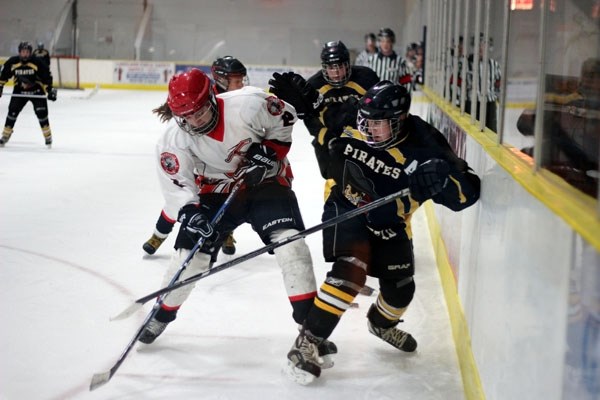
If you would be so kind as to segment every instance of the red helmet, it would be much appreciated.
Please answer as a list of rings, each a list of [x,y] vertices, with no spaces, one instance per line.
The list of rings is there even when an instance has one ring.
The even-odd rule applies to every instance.
[[[191,134],[205,134],[211,132],[215,127],[218,121],[218,109],[215,97],[211,87],[211,81],[204,72],[194,68],[180,74],[174,75],[169,82],[169,90],[167,102],[178,124],[182,129]],[[205,124],[201,126],[193,126],[186,121],[186,117],[190,117],[202,109],[208,102],[210,106],[209,110],[212,112],[212,118]]]

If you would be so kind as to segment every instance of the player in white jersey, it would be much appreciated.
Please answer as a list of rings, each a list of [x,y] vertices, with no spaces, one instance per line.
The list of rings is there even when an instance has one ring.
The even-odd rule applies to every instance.
[[[224,56],[216,59],[212,64],[211,71],[214,82],[213,89],[216,94],[239,89],[248,84],[247,69],[240,60],[230,56]],[[153,234],[143,245],[143,250],[150,255],[154,254],[166,239],[173,229],[176,222],[177,216],[182,204],[173,203],[166,202],[156,222]],[[235,253],[235,241],[231,233],[225,240],[222,247],[222,251],[226,254],[230,255]]]
[[[162,286],[168,284],[201,236],[206,239],[200,250],[195,254],[179,280],[204,271],[210,267],[212,256],[229,232],[245,222],[250,223],[265,245],[293,235],[305,229],[295,195],[291,188],[292,172],[286,156],[290,148],[293,125],[297,120],[294,108],[276,97],[257,88],[249,87],[215,96],[209,78],[201,70],[193,69],[171,78],[167,103],[157,110],[163,119],[173,119],[157,145],[160,184],[167,202],[186,205],[180,209],[178,220],[181,224],[175,243],[175,251]],[[299,325],[303,322],[317,294],[310,252],[304,240],[297,240],[274,250],[276,258],[281,269],[288,297],[293,309],[293,318]],[[191,292],[193,285],[189,285],[168,293],[159,310],[143,332],[139,340],[144,343],[152,343],[176,317],[177,311]],[[245,183],[215,227],[209,222],[227,198],[231,188],[240,177]],[[331,350],[335,346],[330,342],[322,348]]]

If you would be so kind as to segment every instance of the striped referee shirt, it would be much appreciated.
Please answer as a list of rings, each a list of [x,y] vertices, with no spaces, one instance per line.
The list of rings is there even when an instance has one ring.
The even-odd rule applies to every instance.
[[[487,63],[488,71],[487,81],[484,86],[487,86],[487,91],[486,102],[494,102],[498,101],[498,95],[500,86],[501,76],[500,65],[496,60],[489,58]],[[467,85],[467,101],[471,101],[471,96],[473,85],[473,57],[471,54],[468,58]],[[483,60],[479,59],[479,78],[477,88],[477,92],[478,100],[481,100],[482,94],[482,83],[484,76]]]
[[[380,53],[374,54],[370,56],[368,65],[378,76],[380,80],[388,80],[406,87],[410,93],[412,90],[412,78],[411,71],[404,58],[400,57],[393,51],[391,55],[386,56]]]

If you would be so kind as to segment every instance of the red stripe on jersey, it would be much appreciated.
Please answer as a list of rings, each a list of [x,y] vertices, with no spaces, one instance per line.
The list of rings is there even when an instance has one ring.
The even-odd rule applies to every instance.
[[[317,294],[317,292],[315,291],[313,292],[307,293],[293,296],[289,296],[289,300],[292,302],[305,300],[315,298]]]
[[[274,140],[270,140],[266,139],[260,143],[264,145],[275,151],[277,155],[277,160],[281,160],[286,157],[290,149],[291,145],[291,143],[287,142],[283,142]]]
[[[208,136],[222,143],[224,136],[224,102],[221,98],[216,98],[219,115],[219,119],[217,125],[213,131],[208,134]]]

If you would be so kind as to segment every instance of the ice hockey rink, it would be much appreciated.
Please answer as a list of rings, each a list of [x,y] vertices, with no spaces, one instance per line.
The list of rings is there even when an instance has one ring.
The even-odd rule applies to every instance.
[[[358,307],[348,310],[331,338],[340,348],[334,365],[310,386],[300,386],[288,380],[281,371],[297,331],[275,257],[265,254],[199,281],[176,319],[153,345],[136,345],[110,382],[90,393],[89,386],[93,374],[110,370],[152,306],[151,302],[127,320],[110,322],[110,318],[131,304],[134,300],[159,288],[169,261],[175,234],[152,256],[144,256],[141,246],[151,233],[163,203],[154,166],[154,144],[164,127],[150,111],[166,99],[166,92],[104,90],[60,91],[58,101],[49,104],[54,146],[47,149],[30,103],[20,115],[10,142],[0,150],[0,294],[3,304],[0,333],[0,400],[41,399],[51,400],[68,399],[384,399],[443,400],[465,399],[456,354],[424,213],[420,210],[414,219],[417,293],[401,327],[412,333],[420,346],[415,354],[404,354],[367,332],[365,313],[375,297],[357,296]],[[290,158],[295,176],[294,185],[307,228],[320,223],[324,189],[307,132],[301,122],[296,124]],[[235,256],[220,255],[218,264],[263,246],[249,225],[236,229],[237,251]],[[319,285],[328,268],[321,255],[321,233],[308,236]],[[10,96],[0,97],[0,120],[5,121]],[[367,284],[376,288],[378,282],[370,279]]]

